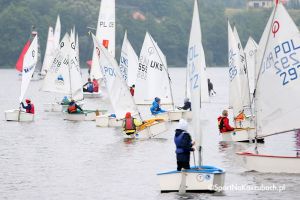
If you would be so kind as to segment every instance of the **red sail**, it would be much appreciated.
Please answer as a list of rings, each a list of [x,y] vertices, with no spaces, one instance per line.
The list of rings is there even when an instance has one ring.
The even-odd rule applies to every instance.
[[[23,67],[23,63],[24,57],[27,51],[30,46],[31,41],[29,40],[28,40],[23,49],[20,55],[16,64],[16,69],[21,72],[22,72]]]

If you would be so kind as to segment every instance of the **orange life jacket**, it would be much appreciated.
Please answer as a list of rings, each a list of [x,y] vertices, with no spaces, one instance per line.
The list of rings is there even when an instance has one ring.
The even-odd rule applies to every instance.
[[[74,104],[68,107],[68,109],[69,113],[73,113],[77,112],[77,109],[75,104]]]

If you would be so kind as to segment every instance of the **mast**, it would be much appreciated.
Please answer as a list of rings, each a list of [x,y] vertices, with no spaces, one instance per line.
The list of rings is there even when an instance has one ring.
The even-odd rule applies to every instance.
[[[263,62],[266,52],[268,43],[269,43],[270,37],[272,30],[272,24],[274,20],[276,12],[278,7],[277,7],[279,2],[278,1],[280,0],[276,0],[276,3],[272,18],[269,29],[268,33],[267,40],[264,47],[263,55],[260,62],[259,66],[260,66],[257,77],[255,85],[254,93],[253,94],[253,98],[255,105],[255,129],[256,127],[255,136],[255,148],[257,152],[257,142],[258,132],[257,113],[258,115],[257,108],[257,102],[256,91],[260,76],[262,68]]]

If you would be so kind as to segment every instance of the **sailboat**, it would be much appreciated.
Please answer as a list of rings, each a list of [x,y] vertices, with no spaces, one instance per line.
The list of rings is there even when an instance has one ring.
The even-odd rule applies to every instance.
[[[161,105],[168,108],[167,112],[155,116],[159,118],[163,118],[167,121],[178,121],[182,116],[183,111],[179,110],[175,110],[174,100],[172,94],[171,81],[169,76],[166,58],[150,34],[147,31],[144,41],[140,55],[139,61],[139,65],[136,83],[135,96],[134,94],[136,105],[151,105],[156,96],[161,99]]]
[[[115,0],[102,0],[100,4],[100,8],[98,20],[97,24],[96,37],[102,44],[105,48],[107,48],[113,57],[115,57],[115,36],[116,32],[115,21]],[[92,80],[94,79],[98,80],[100,86],[102,86],[101,81],[103,77],[100,66],[99,65],[99,60],[97,56],[97,51],[96,53],[94,49],[91,66],[90,73],[90,77]],[[101,94],[100,89],[98,93],[84,93],[85,97],[102,97],[102,92]]]
[[[96,51],[99,58],[100,64],[101,69],[104,76],[105,83],[107,87],[111,103],[114,111],[117,118],[112,118],[107,115],[103,115],[96,118],[100,121],[98,121],[97,125],[102,127],[107,126],[122,126],[124,117],[127,112],[131,112],[133,116],[136,116],[139,120],[144,121],[129,91],[126,83],[121,73],[118,65],[116,61],[112,55],[108,51],[98,40],[93,34],[92,36],[93,38],[95,51]],[[145,120],[145,122],[138,131],[138,135],[145,136],[149,138],[155,137],[157,135],[166,131],[167,127],[163,119],[152,119],[148,120]]]
[[[230,24],[228,20],[228,52],[229,74],[230,83],[229,90],[229,104],[233,111],[233,115],[236,127],[234,131],[222,133],[222,141],[247,142],[252,141],[254,137],[254,131],[253,116],[251,108],[251,104],[249,87],[249,83],[247,73],[247,69],[245,55],[237,32],[236,28],[232,29]],[[238,121],[237,118],[241,118]]]
[[[124,79],[127,83],[127,85],[131,87],[132,86],[136,84],[136,81],[139,64],[139,59],[127,37],[127,30],[125,33],[123,42],[122,47],[120,59],[120,70],[122,75]]]
[[[24,55],[24,57],[22,65],[22,77],[21,90],[21,94],[19,98],[19,100],[20,104],[23,100],[30,83],[33,74],[38,60],[38,47],[37,36],[35,36],[29,47]],[[11,121],[26,122],[33,121],[34,119],[34,114],[28,113],[21,111],[21,108],[20,108],[16,110],[11,110],[5,111],[5,117],[6,121]]]
[[[277,1],[259,44],[256,67],[257,72],[255,93],[256,129],[256,138],[267,137],[277,134],[282,134],[300,129],[300,125],[297,119],[300,111],[300,88],[299,69],[298,69],[300,57],[300,37],[298,28],[282,4],[283,3]],[[256,145],[256,152],[242,152],[238,153],[242,158],[244,164],[247,169],[267,173],[300,173],[300,157],[260,154]]]
[[[189,192],[216,191],[218,187],[224,185],[225,175],[225,171],[219,168],[211,166],[206,166],[202,165],[202,132],[200,122],[201,108],[201,66],[204,62],[200,60],[206,59],[201,56],[202,43],[195,43],[193,39],[194,37],[190,37],[191,39],[189,44],[188,55],[188,59],[187,59],[189,71],[190,83],[190,91],[192,104],[193,126],[193,131],[195,135],[197,148],[198,152],[198,165],[186,170],[180,171],[171,171],[158,174],[160,184],[160,188],[161,192],[175,192],[179,191],[180,193]],[[197,0],[195,0],[194,9],[192,30],[194,29],[194,22],[198,21],[197,27],[200,28],[200,21]],[[191,34],[194,34],[195,32],[191,30]],[[205,84],[207,85],[207,81]]]

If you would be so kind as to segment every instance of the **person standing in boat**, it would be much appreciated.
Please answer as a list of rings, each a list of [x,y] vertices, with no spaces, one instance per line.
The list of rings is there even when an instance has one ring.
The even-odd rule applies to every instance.
[[[211,81],[210,80],[209,78],[208,81],[208,88],[209,96],[217,94],[216,93],[214,90],[214,87]]]
[[[230,131],[234,131],[234,128],[229,125],[228,112],[227,110],[223,110],[222,115],[223,116],[218,117],[218,124],[220,133],[228,132]]]
[[[178,107],[179,110],[187,110],[191,111],[191,103],[189,99],[190,98],[185,98],[184,101],[184,106],[182,107]]]
[[[92,83],[93,85],[93,91],[94,93],[98,93],[99,91],[99,85],[98,81],[94,78]]]
[[[69,102],[68,110],[67,110],[69,114],[79,113],[83,112],[82,108],[76,104],[75,100],[71,100],[70,104]]]
[[[88,82],[87,83],[83,85],[83,92],[86,92],[93,93],[94,89],[93,88],[93,84],[90,78],[88,78]]]
[[[123,131],[127,134],[125,135],[131,136],[135,134],[137,130],[137,126],[138,127],[142,125],[142,122],[141,122],[135,118],[132,117],[130,112],[127,112],[125,116],[125,119],[123,125]]]
[[[30,99],[26,99],[25,101],[27,105],[25,106],[23,102],[21,102],[21,104],[22,108],[26,110],[26,113],[29,113],[34,114],[35,112],[34,108],[34,104],[30,102],[32,101]]]
[[[130,88],[130,92],[133,97],[134,95],[135,89],[135,85],[133,84]]]
[[[188,123],[183,119],[180,119],[178,126],[178,127],[175,131],[175,135],[174,140],[176,147],[177,170],[177,171],[181,171],[183,169],[190,169],[190,152],[194,151],[193,145],[194,147],[195,142],[193,142],[191,136],[187,131],[188,127]]]
[[[161,99],[157,97],[154,99],[154,100],[150,109],[152,115],[156,115],[166,112],[165,110],[164,110],[160,107]]]

